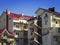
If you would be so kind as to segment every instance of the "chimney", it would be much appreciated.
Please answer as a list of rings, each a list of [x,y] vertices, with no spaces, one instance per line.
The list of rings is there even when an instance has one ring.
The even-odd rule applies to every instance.
[[[54,12],[55,12],[55,7],[51,7],[53,8],[49,8],[48,10]]]
[[[6,14],[9,15],[10,15],[10,12],[7,8],[6,10]]]
[[[6,30],[9,30],[9,26],[8,28],[9,24],[8,15],[10,15],[10,10],[9,12],[7,8],[6,11]]]

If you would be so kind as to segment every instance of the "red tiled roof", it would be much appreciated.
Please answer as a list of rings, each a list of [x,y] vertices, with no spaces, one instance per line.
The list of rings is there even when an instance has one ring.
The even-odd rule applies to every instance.
[[[14,32],[7,31],[9,32],[9,35],[14,36]]]
[[[23,15],[19,14],[10,13],[10,16],[13,18],[19,18]]]
[[[0,30],[0,34],[2,34],[2,32],[3,32],[5,28],[1,29]]]
[[[8,35],[13,36],[14,36],[14,32],[12,32],[8,31]],[[2,34],[4,30],[5,29],[0,29],[0,34]]]
[[[23,18],[32,18],[32,16],[23,15]]]
[[[1,35],[4,30],[2,29],[0,29],[0,33]]]
[[[13,18],[21,18],[19,17],[28,18],[32,18],[32,16],[23,15],[22,17],[22,14],[20,14],[10,13],[10,16]]]

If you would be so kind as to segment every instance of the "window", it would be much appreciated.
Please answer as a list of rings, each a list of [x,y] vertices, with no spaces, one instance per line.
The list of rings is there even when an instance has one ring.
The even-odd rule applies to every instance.
[[[11,19],[10,15],[8,18],[9,19]]]
[[[7,36],[7,32],[5,30],[4,35],[5,36]]]
[[[35,45],[32,43],[30,43],[30,45]]]
[[[40,14],[38,17],[38,20],[41,20]]]
[[[26,24],[24,24],[23,28],[24,26],[24,29],[27,29],[28,25]]]
[[[19,23],[14,23],[14,26],[18,28],[19,28]]]
[[[16,25],[16,23],[13,24]]]
[[[27,38],[28,32],[26,31],[24,31],[24,36],[26,36]]]
[[[35,21],[31,22],[30,26],[31,26],[35,23],[33,22]]]
[[[16,40],[16,45],[20,45],[22,43],[19,43],[19,40]]]
[[[10,19],[12,18],[7,18]]]
[[[58,23],[56,20],[56,25]]]
[[[16,27],[19,28],[19,24],[16,24]]]
[[[35,39],[31,39],[30,41],[30,45],[34,45],[34,41],[33,40]]]
[[[19,36],[19,33],[17,33],[15,34]]]
[[[31,32],[31,36],[32,34],[33,36],[34,28],[30,28]]]
[[[46,13],[44,17],[45,25],[47,25],[48,19],[48,15]]]
[[[58,28],[58,32],[60,33],[60,28]]]
[[[30,27],[30,30],[34,30],[33,26],[31,29]]]
[[[44,35],[48,35],[49,34],[49,30],[45,30],[43,34]]]

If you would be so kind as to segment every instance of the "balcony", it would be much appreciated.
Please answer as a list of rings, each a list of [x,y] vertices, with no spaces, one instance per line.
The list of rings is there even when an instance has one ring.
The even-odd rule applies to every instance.
[[[22,30],[28,31],[28,28],[26,28]]]
[[[35,32],[33,33],[36,34],[36,35],[41,37],[41,35],[39,33]]]
[[[13,27],[13,30],[21,30],[21,28]]]
[[[13,22],[18,22],[19,24],[20,20],[13,20]]]
[[[15,35],[15,38],[18,38],[18,35]]]
[[[4,37],[3,38],[3,39],[7,39],[7,36],[6,36]]]
[[[55,30],[53,30],[53,35],[59,37],[60,35],[60,28],[55,28]]]
[[[34,38],[34,42],[36,42],[36,43],[41,45],[36,38]]]

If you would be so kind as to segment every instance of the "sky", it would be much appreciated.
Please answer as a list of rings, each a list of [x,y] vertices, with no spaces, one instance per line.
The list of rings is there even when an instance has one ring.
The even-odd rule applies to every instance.
[[[32,16],[37,15],[35,13],[38,8],[42,8],[47,9],[50,7],[55,7],[56,11],[59,12],[60,12],[60,0],[0,0],[0,15],[3,14],[1,13],[7,9],[11,11],[12,13],[16,13],[21,14],[21,13]]]

